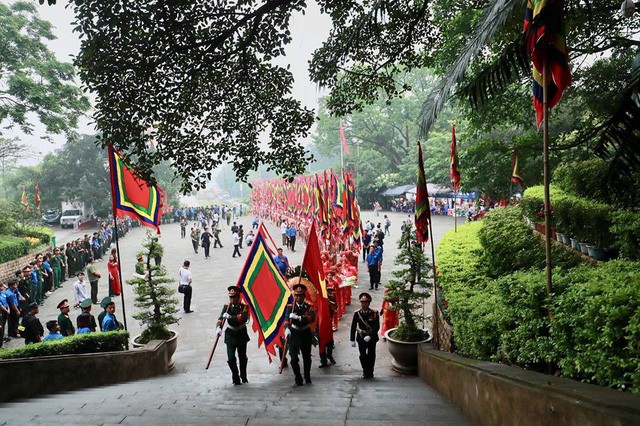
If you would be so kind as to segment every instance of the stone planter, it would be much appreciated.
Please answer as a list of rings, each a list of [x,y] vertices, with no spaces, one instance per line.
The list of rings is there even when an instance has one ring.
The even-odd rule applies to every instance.
[[[561,233],[556,233],[556,238],[558,242],[563,243],[563,234]]]
[[[396,329],[392,328],[385,333],[385,337],[387,342],[387,346],[393,358],[392,363],[392,369],[399,373],[407,375],[416,375],[418,370],[418,356],[417,349],[420,344],[429,342],[432,337],[418,342],[407,342],[396,340],[390,337],[390,333]]]
[[[177,349],[177,340],[179,333],[173,330],[170,330],[173,335],[170,339],[166,340],[167,348],[169,359],[168,369],[171,370],[175,367],[175,361],[173,357],[174,354]],[[145,344],[139,343],[137,341],[141,335],[137,335],[133,337],[131,343],[134,348],[140,348],[145,346]]]
[[[577,239],[573,238],[570,238],[571,246],[574,249],[578,251],[580,251],[580,244]]]
[[[564,245],[570,246],[571,244],[570,237],[568,235],[564,234],[562,234],[562,241]]]
[[[579,243],[580,249],[580,250],[583,254],[587,255],[588,253],[587,243]]]
[[[587,247],[588,251],[588,255],[593,258],[600,261],[605,260],[607,259],[607,255],[605,250],[599,247],[588,245]]]

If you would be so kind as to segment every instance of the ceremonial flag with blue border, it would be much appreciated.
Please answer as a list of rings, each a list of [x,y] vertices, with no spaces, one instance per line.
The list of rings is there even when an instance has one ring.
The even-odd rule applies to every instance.
[[[291,291],[285,279],[276,265],[266,241],[268,236],[267,231],[261,222],[236,285],[242,289],[243,297],[250,309],[252,318],[253,330],[258,333],[258,347],[264,344],[271,363],[271,355],[276,356],[275,345],[280,343],[279,337],[283,336],[284,314],[287,304],[292,302]]]
[[[144,225],[155,229],[160,234],[160,219],[162,215],[161,207],[162,203],[159,186],[155,185],[151,185],[137,174],[133,168],[126,164],[121,154],[115,150],[111,145],[108,150],[110,168],[113,208],[114,215],[123,219],[125,214],[135,220],[139,220]]]

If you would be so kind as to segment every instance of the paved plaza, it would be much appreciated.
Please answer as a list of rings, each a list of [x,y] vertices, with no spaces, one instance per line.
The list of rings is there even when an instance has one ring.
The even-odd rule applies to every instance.
[[[166,252],[161,262],[175,278],[184,259],[190,260],[193,274],[193,313],[187,314],[180,310],[181,322],[173,327],[179,334],[175,368],[169,375],[146,380],[69,392],[0,405],[0,424],[160,424],[281,425],[285,424],[328,425],[456,425],[471,424],[461,413],[417,377],[404,377],[390,370],[391,361],[384,341],[378,343],[375,380],[362,381],[357,349],[349,345],[349,325],[359,291],[368,291],[368,273],[360,262],[359,289],[353,289],[353,299],[334,336],[336,365],[318,370],[319,358],[315,347],[312,370],[313,384],[293,389],[293,373],[287,368],[279,375],[277,360],[270,364],[263,348],[257,348],[257,336],[250,331],[251,341],[248,345],[248,384],[233,387],[222,338],[209,370],[204,369],[214,341],[215,323],[223,304],[228,300],[226,288],[235,284],[249,248],[242,248],[242,258],[232,258],[231,227],[222,225],[221,239],[225,248],[211,249],[211,259],[205,259],[202,249],[195,255],[189,237],[181,239],[179,224],[161,225],[161,240]],[[136,255],[139,251],[147,228],[135,228],[119,242],[123,277],[125,281],[133,275]],[[385,237],[382,285],[389,279],[397,249],[396,242],[400,235],[400,223],[408,214],[388,213],[392,221],[391,236]],[[57,303],[64,298],[72,299],[72,280],[68,280],[46,302],[38,314],[42,322],[58,317]],[[140,333],[140,326],[131,316],[134,312],[132,287],[124,284],[128,330],[133,335]],[[435,243],[454,225],[453,218],[435,216],[433,220]],[[302,262],[305,246],[301,241],[293,252],[284,248],[292,267]],[[58,244],[83,236],[85,232],[61,231],[56,230]],[[362,221],[383,222],[383,214],[377,217],[370,211],[364,211]],[[108,294],[108,279],[102,278],[99,284],[99,300]],[[372,308],[380,309],[383,289],[373,293]],[[276,242],[280,241],[279,231],[274,224],[267,223],[267,228]],[[247,232],[251,227],[252,216],[237,219]],[[122,323],[121,297],[116,297],[116,315]],[[96,264],[104,277],[108,277],[105,260]],[[79,311],[71,311],[74,322]],[[177,294],[180,308],[183,295]],[[87,386],[91,386],[91,377],[87,377]]]

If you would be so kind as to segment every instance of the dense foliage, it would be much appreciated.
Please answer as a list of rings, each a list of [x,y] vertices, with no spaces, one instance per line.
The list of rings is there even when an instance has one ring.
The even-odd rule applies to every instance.
[[[32,2],[18,1],[9,5],[0,2],[0,43],[2,53],[0,57],[0,123],[3,130],[16,126],[26,134],[32,134],[37,120],[45,127],[47,132],[57,134],[63,133],[70,134],[77,125],[78,117],[89,108],[89,102],[74,82],[75,70],[71,64],[59,62],[47,46],[47,41],[55,39],[50,23],[37,17],[36,7]]]
[[[146,273],[144,277],[136,276],[126,282],[133,286],[136,294],[134,305],[139,311],[132,316],[139,321],[144,328],[137,343],[145,344],[152,340],[167,340],[172,336],[168,326],[180,322],[174,315],[178,310],[176,306],[178,301],[174,296],[176,291],[165,284],[175,283],[174,279],[167,276],[167,272],[164,266],[157,266],[151,262],[154,257],[162,255],[163,249],[159,242],[157,237],[147,231],[147,237],[143,243],[144,251],[138,253],[146,258]]]
[[[5,350],[0,349],[0,359],[9,359],[66,355],[73,355],[93,353],[123,351],[128,349],[129,332],[125,331],[111,331],[113,332],[89,333],[66,337],[63,339],[32,344],[13,349]]]
[[[516,365],[544,372],[558,372],[563,376],[583,381],[640,393],[640,349],[636,344],[640,336],[640,265],[636,262],[619,261],[577,266],[570,269],[561,266],[553,270],[555,294],[547,295],[544,270],[535,267],[506,274],[497,279],[492,279],[484,265],[480,234],[484,232],[481,222],[458,227],[458,232],[449,231],[443,238],[437,250],[439,281],[443,288],[448,302],[448,313],[454,328],[454,342],[457,352],[464,356]],[[519,220],[512,212],[502,215],[502,219]],[[501,254],[516,262],[517,253],[512,255],[508,250]]]

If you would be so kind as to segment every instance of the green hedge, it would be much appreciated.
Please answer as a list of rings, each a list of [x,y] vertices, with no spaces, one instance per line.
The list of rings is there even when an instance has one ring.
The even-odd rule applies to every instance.
[[[480,241],[482,222],[476,222],[445,233],[437,251],[439,280],[448,302],[447,312],[453,325],[454,347],[459,354],[477,359],[503,362],[545,372],[558,370],[562,376],[606,386],[640,393],[640,278],[640,262],[615,261],[593,265],[580,265],[568,270],[559,267],[553,271],[554,294],[547,296],[544,270],[534,268],[527,271],[517,271],[494,280],[487,276],[483,264],[483,252]],[[507,208],[507,213],[496,213],[503,218],[513,215]],[[502,255],[512,258],[518,255],[505,251]]]
[[[483,221],[483,227],[479,230],[478,234],[483,250],[482,261],[487,270],[487,275],[491,277],[499,277],[520,270],[526,270],[532,268],[542,269],[545,265],[545,250],[540,238],[533,234],[531,228],[524,223],[521,207],[516,206],[494,209],[486,215]],[[552,249],[552,258],[555,266],[560,266],[564,268],[570,268],[579,264],[581,260],[578,254],[566,250],[562,247],[554,245]]]
[[[583,242],[594,244],[599,247],[610,248],[616,237],[611,233],[612,213],[616,210],[612,206],[589,199],[568,194],[551,185],[550,190],[550,199],[552,210],[551,224],[560,232]],[[523,210],[528,218],[537,223],[543,223],[544,188],[541,186],[526,188],[522,201]]]
[[[552,310],[554,315],[551,325],[551,336],[556,346],[557,360],[563,375],[584,381],[640,393],[640,266],[639,262],[614,261],[600,264],[595,268],[583,267],[577,268],[569,274],[558,277],[556,284],[560,293],[555,298]]]
[[[129,335],[128,331],[114,331],[112,332],[101,332],[81,334],[68,337],[58,340],[32,344],[9,350],[0,351],[0,359],[9,359],[77,354],[123,351],[128,349]]]
[[[16,227],[12,233],[17,236],[24,237],[28,237],[35,238],[39,239],[42,244],[49,244],[53,235],[53,233],[49,228],[45,227]]]
[[[613,213],[611,232],[615,237],[615,241],[613,245],[619,252],[621,258],[631,260],[640,261],[640,212],[635,212],[619,210]]]
[[[0,263],[2,263],[18,258],[27,254],[28,252],[29,244],[27,240],[23,238],[3,235],[4,236],[0,236]]]

